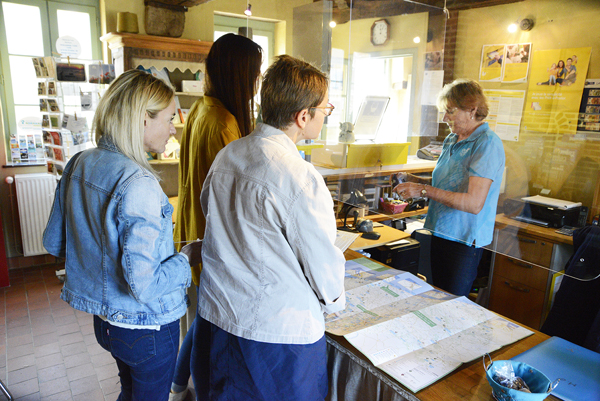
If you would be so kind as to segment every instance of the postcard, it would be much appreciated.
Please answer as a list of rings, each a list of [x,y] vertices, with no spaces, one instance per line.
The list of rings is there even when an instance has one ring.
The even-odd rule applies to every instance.
[[[50,131],[50,134],[52,138],[52,142],[55,146],[56,145],[62,146],[63,144],[62,140],[62,136],[60,132],[56,131]]]
[[[63,63],[57,63],[56,66],[57,78],[59,81],[76,82],[86,82],[85,71],[85,65],[72,63],[67,64]]]
[[[48,99],[48,104],[51,112],[60,112],[60,110],[57,101],[54,99]]]
[[[46,99],[39,99],[39,104],[40,112],[48,112],[48,103]]]
[[[59,122],[59,117],[54,115],[51,115],[50,118],[50,127],[53,128],[58,128],[60,127]]]

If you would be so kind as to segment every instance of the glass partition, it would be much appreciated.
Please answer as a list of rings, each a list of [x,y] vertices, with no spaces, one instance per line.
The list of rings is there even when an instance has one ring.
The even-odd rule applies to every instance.
[[[320,140],[310,145],[309,159],[322,174],[335,201],[339,224],[356,230],[355,220],[366,219],[412,229],[425,226],[434,236],[485,249],[481,264],[489,273],[492,297],[508,297],[506,290],[518,294],[535,294],[537,320],[526,322],[537,329],[544,319],[574,248],[592,229],[579,229],[573,237],[568,229],[589,225],[600,210],[600,61],[594,51],[600,43],[588,30],[600,16],[600,8],[594,0],[583,0],[567,4],[556,0],[528,1],[479,8],[463,2],[454,2],[454,8],[443,9],[443,2],[409,1],[378,2],[374,1],[318,2],[294,8],[292,54],[307,59],[327,71],[331,79],[329,99],[336,109],[326,122]],[[459,107],[450,100],[438,111],[437,101],[443,85],[463,78],[478,82],[487,100],[488,110],[483,117],[473,112],[476,121],[486,123],[496,147],[491,148],[462,131],[453,113],[469,118],[473,107]],[[577,269],[567,269],[566,273],[579,281],[597,279],[600,267],[583,261]],[[415,187],[405,189],[413,196],[403,196],[393,192],[400,171],[400,180],[417,181],[424,191],[417,195]],[[462,151],[461,172],[451,152]],[[358,118],[368,109],[366,122]],[[315,39],[314,31],[320,29],[322,36]]]

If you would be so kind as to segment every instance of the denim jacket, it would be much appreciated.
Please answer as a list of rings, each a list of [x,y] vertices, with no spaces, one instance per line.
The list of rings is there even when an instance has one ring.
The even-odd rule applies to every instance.
[[[172,208],[157,179],[152,174],[121,153],[109,139],[102,137],[97,148],[79,153],[70,160],[56,189],[55,198],[43,240],[44,246],[50,254],[65,258],[66,279],[60,297],[75,309],[106,317],[109,321],[137,325],[162,325],[175,321],[184,314],[189,303],[185,290],[191,283],[190,268],[187,257],[175,252],[172,234]]]

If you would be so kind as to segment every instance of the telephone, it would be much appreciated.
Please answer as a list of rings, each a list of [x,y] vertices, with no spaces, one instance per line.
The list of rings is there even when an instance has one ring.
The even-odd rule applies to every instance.
[[[442,152],[442,142],[432,141],[430,144],[422,148],[417,151],[417,157],[421,159],[430,160],[437,160]]]

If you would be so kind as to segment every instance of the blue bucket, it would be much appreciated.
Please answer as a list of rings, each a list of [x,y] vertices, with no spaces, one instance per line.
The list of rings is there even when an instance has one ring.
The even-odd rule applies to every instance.
[[[547,376],[535,368],[527,364],[510,360],[508,361],[498,361],[492,362],[488,353],[483,357],[483,362],[486,373],[487,380],[492,388],[494,397],[500,401],[543,401],[556,386],[558,384],[558,380],[554,383],[549,380]],[[493,377],[496,368],[505,363],[511,364],[516,377],[521,377],[528,387],[531,393],[521,391],[503,386],[495,381]],[[486,356],[490,359],[490,364],[486,365]]]

